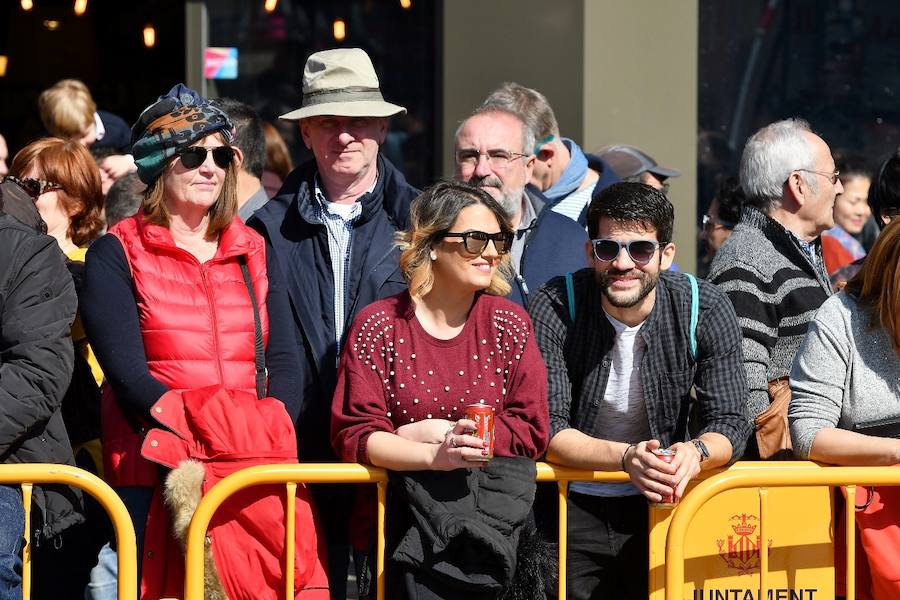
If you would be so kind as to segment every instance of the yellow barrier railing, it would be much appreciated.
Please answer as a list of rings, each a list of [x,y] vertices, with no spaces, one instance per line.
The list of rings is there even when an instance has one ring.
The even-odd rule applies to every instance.
[[[285,465],[264,465],[241,470],[221,480],[203,497],[194,514],[188,530],[186,560],[185,600],[202,600],[204,574],[203,551],[208,524],[216,510],[229,496],[243,489],[257,485],[282,483],[286,485],[287,502],[285,553],[285,586],[287,599],[293,597],[293,575],[295,527],[293,504],[297,483],[376,483],[378,487],[376,590],[378,600],[384,599],[385,537],[385,520],[387,472],[383,469],[356,464],[326,463],[305,463]],[[629,481],[626,473],[576,470],[545,463],[537,463],[537,482],[558,482],[559,519],[559,598],[566,598],[566,549],[567,490],[569,481],[591,481],[618,482]]]
[[[387,486],[387,470],[355,464],[327,463],[305,463],[303,464],[265,465],[252,467],[236,472],[221,480],[204,495],[195,512],[189,526],[186,547],[185,600],[203,600],[203,588],[204,574],[203,553],[206,533],[210,520],[217,509],[229,496],[243,489],[257,485],[282,483],[286,485],[287,503],[285,547],[285,598],[294,598],[294,559],[295,521],[294,502],[297,483],[377,483],[377,547],[376,580],[377,599],[382,600],[384,596],[385,513]]]
[[[798,467],[796,463],[782,463],[772,462],[755,469],[732,469],[714,475],[699,484],[685,496],[675,510],[669,527],[666,548],[666,600],[681,600],[684,586],[685,542],[689,526],[697,513],[714,496],[733,489],[759,487],[760,519],[760,539],[768,539],[766,517],[768,510],[768,487],[846,486],[847,494],[846,505],[847,581],[846,600],[855,600],[855,505],[856,485],[900,485],[900,469],[893,467],[823,467],[812,463]],[[760,587],[758,599],[768,597],[768,575],[769,561],[767,544],[760,544]]]
[[[22,590],[24,599],[29,599],[31,591],[31,545],[30,534],[32,489],[34,484],[63,484],[79,488],[96,498],[110,516],[117,536],[118,554],[118,599],[123,600],[132,600],[136,598],[137,590],[136,547],[134,527],[126,508],[117,494],[103,481],[91,473],[71,466],[46,464],[0,464],[0,485],[21,484],[25,514],[25,534],[26,544],[23,550]]]

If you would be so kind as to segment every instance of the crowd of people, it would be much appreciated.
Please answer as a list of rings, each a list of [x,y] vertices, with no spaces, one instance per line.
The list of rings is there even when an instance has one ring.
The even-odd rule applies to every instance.
[[[676,503],[699,473],[744,459],[804,458],[840,465],[900,464],[900,306],[900,224],[900,151],[872,171],[856,157],[839,156],[800,118],[765,125],[747,140],[737,175],[724,174],[699,231],[708,250],[705,279],[678,268],[668,181],[681,175],[633,145],[612,144],[590,154],[562,134],[545,95],[516,83],[502,83],[460,123],[453,140],[454,176],[420,191],[381,153],[391,117],[407,110],[383,99],[373,64],[362,49],[337,49],[312,53],[304,69],[300,107],[280,117],[295,122],[313,158],[295,169],[277,130],[239,100],[205,98],[180,83],[148,105],[129,129],[123,119],[99,110],[83,82],[64,79],[40,95],[38,110],[49,134],[16,152],[0,190],[0,445],[4,463],[74,463],[105,478],[125,503],[137,531],[140,598],[150,600],[182,595],[184,534],[200,497],[230,472],[256,464],[347,461],[389,469],[387,597],[495,599],[555,597],[555,531],[535,478],[538,459],[577,469],[627,472],[627,483],[572,483],[569,491],[567,585],[570,599],[647,598],[648,504]],[[351,485],[297,486],[294,597],[346,599],[349,572],[355,573],[359,598],[375,598],[375,517],[372,488]],[[115,598],[117,546],[99,509],[68,486],[37,487],[32,532],[36,598]],[[205,589],[208,598],[280,598],[284,577],[284,491],[264,485],[233,496],[222,507],[207,532]],[[21,491],[0,485],[0,599],[20,597],[24,517]],[[872,489],[860,525],[864,549],[877,547],[892,490]],[[897,598],[898,586],[874,552],[862,584],[873,598]],[[473,405],[491,414],[490,439],[467,411]]]

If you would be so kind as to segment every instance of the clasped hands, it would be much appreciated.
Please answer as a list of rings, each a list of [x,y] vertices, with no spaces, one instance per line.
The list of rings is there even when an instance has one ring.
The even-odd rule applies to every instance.
[[[436,470],[451,470],[459,468],[478,468],[487,464],[485,460],[488,450],[488,443],[471,434],[477,430],[477,424],[469,419],[461,419],[455,422],[442,419],[427,419],[399,427],[394,433],[407,440],[434,445],[434,456],[432,468]]]
[[[661,502],[664,496],[670,495],[674,485],[676,502],[681,499],[688,483],[700,472],[700,453],[691,443],[679,442],[668,448],[676,452],[672,462],[668,464],[651,452],[661,447],[658,440],[648,440],[628,447],[622,458],[622,465],[632,482],[650,502]]]

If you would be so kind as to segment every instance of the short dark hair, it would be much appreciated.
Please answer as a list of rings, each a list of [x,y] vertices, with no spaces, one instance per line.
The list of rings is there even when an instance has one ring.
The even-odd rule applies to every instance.
[[[719,201],[719,221],[730,230],[739,222],[742,207],[746,202],[746,197],[738,179],[735,175],[722,178],[714,198]],[[727,226],[730,222],[731,226]]]
[[[115,181],[109,189],[105,199],[105,212],[107,228],[111,227],[118,222],[137,213],[141,205],[147,186],[141,181],[136,173],[130,173]]]
[[[260,117],[252,107],[239,101],[229,98],[221,98],[216,101],[232,122],[235,128],[235,134],[232,144],[240,149],[244,156],[242,169],[256,177],[261,179],[266,163],[266,154],[265,135]]]
[[[619,224],[637,223],[648,229],[653,228],[656,232],[657,240],[662,244],[670,243],[672,237],[674,218],[674,208],[664,193],[649,185],[635,182],[620,182],[607,187],[592,199],[587,212],[588,233],[591,239],[597,238],[600,220],[605,217]]]
[[[881,227],[885,225],[882,219],[882,214],[894,217],[900,216],[900,150],[882,163],[877,175],[871,185],[869,190],[868,201],[873,214]]]

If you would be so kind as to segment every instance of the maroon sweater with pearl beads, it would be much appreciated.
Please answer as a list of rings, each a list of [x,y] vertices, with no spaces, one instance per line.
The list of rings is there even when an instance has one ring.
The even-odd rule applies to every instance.
[[[549,420],[546,370],[534,338],[531,320],[522,308],[506,299],[486,294],[478,294],[462,331],[454,339],[442,340],[427,334],[414,314],[414,306],[407,292],[371,304],[359,313],[345,341],[332,408],[332,443],[338,455],[348,462],[368,463],[367,439],[375,431],[393,432],[402,425],[430,418],[454,420],[465,417],[465,406],[481,401],[495,408],[495,455],[539,458],[545,452],[549,439]]]

